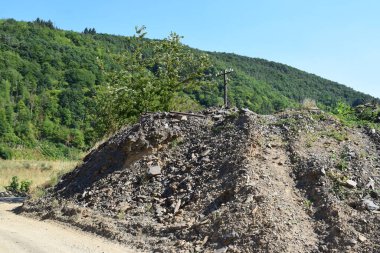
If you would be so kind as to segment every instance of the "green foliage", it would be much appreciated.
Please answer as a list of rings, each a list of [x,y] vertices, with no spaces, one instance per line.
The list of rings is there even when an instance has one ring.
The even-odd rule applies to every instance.
[[[12,192],[14,192],[29,193],[31,184],[32,184],[32,181],[28,180],[23,180],[20,182],[19,183],[19,179],[17,176],[13,176],[9,185],[5,187],[8,190]]]
[[[232,106],[245,107],[259,113],[270,113],[289,107],[299,107],[300,102],[306,98],[314,99],[321,109],[332,110],[340,100],[348,105],[361,105],[376,99],[341,85],[282,64],[232,54],[204,52],[186,47],[180,43],[181,37],[174,33],[162,41],[145,39],[145,29],[139,30],[137,35],[132,37],[116,36],[96,33],[95,28],[86,28],[83,33],[79,33],[57,29],[51,20],[46,21],[39,18],[32,22],[20,22],[10,19],[0,20],[0,156],[10,158],[12,153],[18,158],[32,154],[31,150],[49,158],[77,156],[90,147],[106,133],[116,129],[123,124],[135,121],[140,113],[147,111],[168,110],[198,110],[203,107],[223,105],[223,79],[206,80],[217,72],[227,68],[234,68],[234,73],[230,76],[229,87],[229,100]],[[357,119],[375,124],[379,121],[379,110],[365,110],[359,114],[355,112]],[[345,114],[342,110],[339,114]]]
[[[127,123],[135,121],[141,113],[151,111],[168,111],[176,108],[176,99],[179,93],[183,92],[185,88],[200,86],[205,76],[205,71],[211,66],[206,54],[194,54],[180,43],[181,37],[173,32],[168,38],[161,41],[150,41],[144,40],[145,33],[145,27],[140,28],[136,28],[136,35],[129,38],[130,48],[115,58],[121,68],[110,72],[106,75],[108,82],[108,87],[99,93],[99,102],[103,114],[101,120],[106,127],[111,131],[117,129]]]
[[[11,149],[3,145],[0,145],[0,159],[8,160],[12,159],[13,155]]]
[[[17,176],[13,176],[9,185],[9,186],[6,187],[6,189],[13,192],[17,192],[19,188],[19,180]]]
[[[350,125],[356,125],[363,126],[371,128],[380,129],[380,105],[375,102],[371,104],[360,105],[354,108],[342,102],[339,102],[336,107],[333,111],[336,116],[345,124]]]
[[[347,133],[342,130],[339,131],[334,129],[335,130],[331,130],[326,132],[326,136],[327,136],[331,137],[340,142],[348,138],[347,135]]]
[[[334,113],[338,116],[342,118],[340,119],[351,120],[355,119],[354,111],[350,106],[345,103],[340,101],[335,108]]]
[[[28,193],[30,191],[30,187],[32,183],[32,181],[28,180],[24,180],[22,181],[21,181],[19,190],[21,191],[19,192]]]

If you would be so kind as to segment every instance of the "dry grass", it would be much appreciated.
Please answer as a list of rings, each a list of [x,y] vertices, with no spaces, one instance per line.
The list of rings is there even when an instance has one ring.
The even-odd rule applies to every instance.
[[[301,107],[302,105],[302,109],[310,110],[314,109],[318,109],[316,101],[312,99],[306,98],[302,101]]]
[[[42,161],[20,160],[0,160],[0,191],[4,190],[5,186],[9,185],[10,181],[13,176],[17,176],[20,181],[25,180],[31,180],[32,182],[31,188],[32,190],[41,185],[53,180],[60,174],[65,173],[75,168],[79,161]]]

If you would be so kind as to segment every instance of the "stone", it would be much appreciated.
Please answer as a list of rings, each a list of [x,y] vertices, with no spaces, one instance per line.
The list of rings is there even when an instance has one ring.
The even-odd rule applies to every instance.
[[[202,158],[203,157],[209,155],[211,151],[212,150],[208,149],[204,151],[201,153]]]
[[[155,166],[153,166],[149,167],[148,172],[149,175],[156,176],[161,174],[161,167],[157,165]]]
[[[372,179],[370,179],[366,186],[366,188],[374,190],[375,188],[375,181]]]
[[[214,120],[218,120],[222,118],[224,116],[222,115],[218,114],[220,115],[214,115],[213,118]]]
[[[205,245],[207,242],[209,238],[210,237],[206,236],[205,237],[202,242],[202,245]]]
[[[155,205],[155,208],[156,216],[159,217],[166,213],[166,209],[162,207],[159,205]]]
[[[174,214],[178,213],[181,203],[181,200],[177,200],[179,201],[177,202],[174,210]]]
[[[363,205],[367,210],[371,211],[375,211],[379,209],[380,207],[373,202],[372,200],[368,199],[364,199],[362,203],[363,203]]]
[[[367,238],[361,235],[358,236],[358,241],[360,242],[364,242],[368,239]]]
[[[181,121],[187,121],[188,120],[187,116],[183,115],[181,118]]]
[[[351,180],[347,180],[345,183],[347,184],[345,185],[351,188],[355,188],[357,185],[357,183],[355,181]]]
[[[223,248],[216,249],[215,248],[214,253],[223,253],[227,252],[228,247],[227,249],[227,247],[223,247]]]
[[[326,175],[326,172],[324,168],[320,168],[322,169],[320,170],[322,174],[322,175]]]
[[[376,134],[376,130],[375,129],[371,129],[371,134]]]

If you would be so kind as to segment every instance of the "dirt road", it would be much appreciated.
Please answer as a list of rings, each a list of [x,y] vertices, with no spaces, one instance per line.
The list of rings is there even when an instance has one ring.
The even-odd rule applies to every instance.
[[[57,223],[46,221],[39,221],[14,214],[11,210],[22,204],[9,202],[0,201],[0,253],[52,253],[84,253],[88,252],[95,253],[130,253],[135,251],[124,247],[118,244],[107,241],[99,237],[76,230]]]

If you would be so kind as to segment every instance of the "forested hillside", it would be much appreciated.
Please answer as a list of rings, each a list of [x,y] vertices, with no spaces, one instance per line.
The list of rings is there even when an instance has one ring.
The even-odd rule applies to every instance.
[[[25,157],[75,158],[80,152],[92,146],[104,133],[96,127],[98,114],[96,99],[99,88],[105,85],[104,71],[120,68],[113,57],[130,48],[128,37],[99,34],[92,28],[87,28],[81,33],[56,29],[52,22],[38,19],[33,22],[20,22],[9,19],[0,21],[0,158]],[[232,104],[242,107],[247,107],[259,113],[269,113],[288,107],[295,107],[305,98],[313,98],[323,108],[332,108],[339,100],[351,104],[360,101],[370,101],[374,98],[344,86],[282,64],[225,53],[208,53],[216,71],[232,67],[235,71],[231,78],[229,96]],[[217,84],[185,91],[185,92],[202,106],[213,106],[222,104],[222,79]]]

